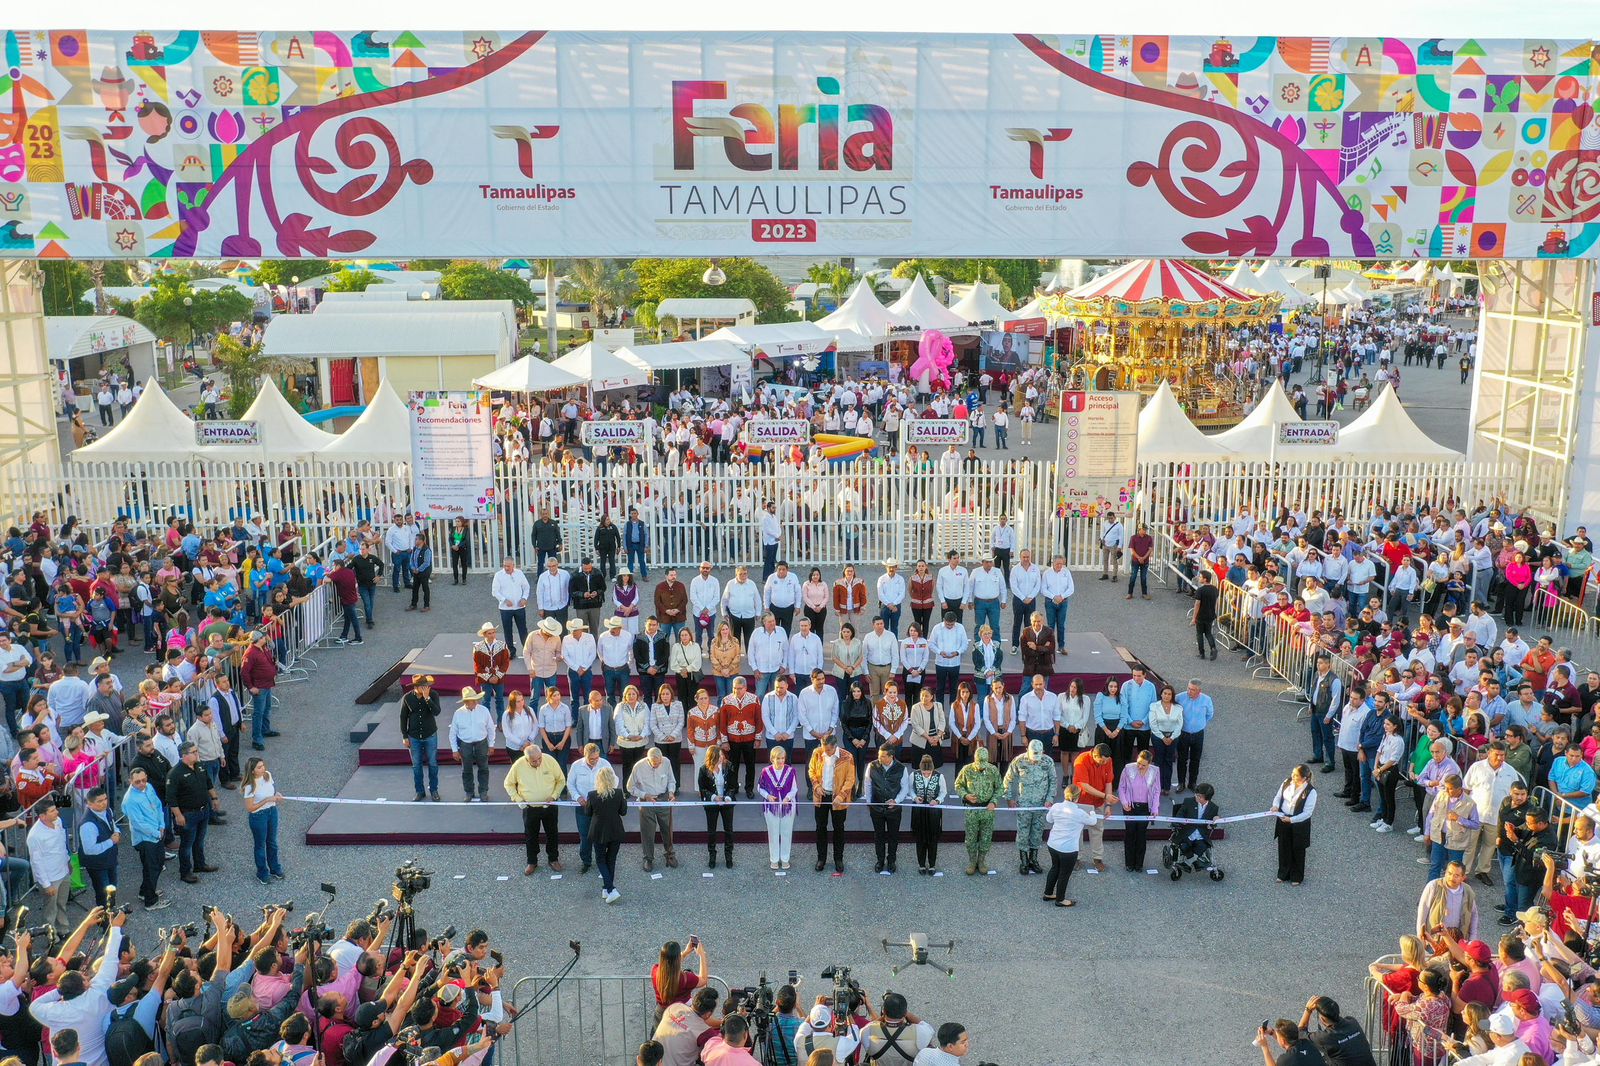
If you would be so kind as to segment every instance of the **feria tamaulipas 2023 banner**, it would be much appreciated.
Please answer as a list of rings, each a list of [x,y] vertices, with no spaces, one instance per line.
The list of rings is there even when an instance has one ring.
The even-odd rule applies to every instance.
[[[0,255],[19,257],[257,257],[740,254],[1477,257],[1594,257],[1600,232],[1600,48],[1595,41],[1240,37],[466,32],[110,32],[70,30],[5,30],[0,83]]]

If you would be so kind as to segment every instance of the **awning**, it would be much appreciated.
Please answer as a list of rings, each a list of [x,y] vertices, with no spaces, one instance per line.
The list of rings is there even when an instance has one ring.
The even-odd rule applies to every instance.
[[[726,341],[750,352],[758,351],[768,359],[773,359],[813,354],[836,347],[837,340],[834,334],[813,322],[792,322],[722,327],[707,336],[705,341]]]
[[[586,385],[588,380],[534,355],[528,355],[475,380],[474,384],[495,391],[518,393],[531,393],[544,392]]]
[[[617,349],[617,354],[657,372],[719,366],[748,365],[751,357],[741,347],[727,340],[708,339],[649,345],[627,345]]]
[[[63,362],[105,352],[117,351],[140,343],[154,343],[156,339],[149,329],[135,320],[118,316],[48,316],[45,320],[45,328],[47,352],[50,359]]]
[[[737,319],[756,316],[756,308],[751,300],[743,298],[672,298],[659,302],[657,309],[657,319],[671,317],[679,321],[703,319]]]
[[[624,348],[612,353],[593,343],[587,343],[554,361],[552,365],[589,383],[595,392],[647,384],[650,378],[650,368],[635,357],[627,356]]]

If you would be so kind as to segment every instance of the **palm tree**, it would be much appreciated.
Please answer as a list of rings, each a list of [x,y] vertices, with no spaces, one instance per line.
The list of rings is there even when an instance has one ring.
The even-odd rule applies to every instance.
[[[574,293],[589,304],[600,321],[608,321],[613,313],[631,305],[638,293],[637,279],[631,268],[615,266],[611,261],[602,259],[587,259],[574,262],[568,275]]]
[[[234,418],[242,417],[256,397],[262,376],[308,372],[314,367],[306,360],[266,356],[262,342],[246,345],[227,333],[218,337],[212,353],[212,361],[227,377],[229,384],[229,415]]]

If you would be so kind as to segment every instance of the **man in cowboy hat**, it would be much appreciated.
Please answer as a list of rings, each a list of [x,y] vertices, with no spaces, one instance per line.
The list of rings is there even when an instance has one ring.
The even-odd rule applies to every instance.
[[[623,688],[630,682],[634,637],[626,632],[624,622],[620,617],[612,616],[604,621],[606,632],[597,638],[598,655],[604,679],[607,703],[615,704],[621,700]]]
[[[489,710],[496,716],[504,711],[506,702],[505,679],[510,670],[511,654],[508,644],[498,639],[496,626],[491,622],[484,622],[478,630],[479,640],[473,644],[472,653],[475,680],[489,700]]]
[[[429,794],[434,803],[440,801],[438,786],[438,728],[437,719],[441,712],[440,701],[433,689],[434,676],[425,674],[413,677],[412,688],[400,701],[400,724],[403,746],[410,751],[416,802],[423,801],[423,768],[427,765]]]
[[[495,719],[488,709],[482,706],[483,694],[469,686],[460,693],[461,704],[452,715],[449,731],[450,750],[457,755],[461,765],[463,787],[468,802],[486,802],[488,793],[489,744],[495,729]],[[476,772],[476,791],[474,785],[474,768]]]
[[[583,704],[592,688],[593,672],[598,650],[595,636],[584,618],[571,619],[567,624],[568,635],[563,639],[561,647],[561,660],[566,665],[569,685],[568,693],[575,709]]]
[[[556,687],[556,674],[560,671],[562,644],[562,624],[555,619],[549,617],[540,620],[523,645],[522,656],[530,675],[531,704],[537,706],[547,688]]]

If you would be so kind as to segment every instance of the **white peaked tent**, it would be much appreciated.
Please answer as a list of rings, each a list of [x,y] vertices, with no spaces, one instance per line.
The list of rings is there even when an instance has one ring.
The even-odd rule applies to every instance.
[[[837,309],[817,322],[819,327],[838,336],[840,351],[859,351],[873,348],[887,339],[891,323],[889,310],[879,301],[869,281],[864,278]]]
[[[1241,259],[1225,278],[1225,283],[1234,288],[1251,293],[1261,293],[1265,291],[1261,288],[1259,276]]]
[[[1306,305],[1313,301],[1298,288],[1277,262],[1267,261],[1256,272],[1257,286],[1253,291],[1264,293],[1277,293],[1284,297],[1281,306],[1286,309]]]
[[[474,380],[474,384],[496,391],[516,393],[537,393],[584,386],[588,381],[535,355],[527,355]]]
[[[1229,450],[1251,459],[1264,461],[1269,458],[1276,437],[1276,423],[1301,421],[1280,383],[1275,382],[1271,389],[1238,425],[1209,439]],[[1278,448],[1280,458],[1291,452],[1298,455],[1315,449],[1304,446],[1296,448]]]
[[[1370,300],[1374,298],[1370,290],[1358,281],[1353,280],[1339,291],[1348,298],[1351,303],[1356,304]]]
[[[1415,425],[1392,388],[1384,386],[1364,413],[1341,432],[1336,450],[1339,455],[1399,462],[1461,461],[1463,454],[1436,443]]]
[[[321,451],[319,458],[329,462],[354,461],[410,461],[410,417],[406,405],[387,379],[383,378],[364,412],[348,428]]]
[[[264,375],[256,398],[244,415],[244,420],[257,422],[260,443],[255,445],[212,445],[203,450],[207,457],[226,460],[255,460],[318,454],[338,438],[310,424],[289,404],[270,377]]]
[[[1012,314],[1015,319],[1044,318],[1051,323],[1065,321],[1065,316],[1047,310],[1042,307],[1042,302],[1046,294],[1039,294],[1025,304],[1017,308]]]
[[[938,330],[948,334],[974,332],[966,318],[937,301],[920,273],[901,296],[888,308],[891,324],[911,334],[919,334],[929,330]]]
[[[1179,405],[1168,383],[1163,381],[1140,413],[1138,431],[1138,458],[1142,461],[1165,462],[1195,462],[1228,457],[1232,453],[1214,437],[1208,437],[1192,424]]]
[[[1000,305],[986,284],[980,282],[972,285],[966,295],[950,306],[950,310],[961,318],[970,326],[984,328],[997,329],[1018,317]]]
[[[194,423],[152,378],[146,384],[141,396],[124,419],[102,437],[71,453],[70,458],[76,461],[147,459],[153,461],[176,461],[200,457],[206,452],[196,441]]]
[[[1429,264],[1424,260],[1419,260],[1397,276],[1397,280],[1413,282],[1422,282],[1425,278]]]
[[[650,379],[650,367],[621,352],[611,352],[593,343],[586,343],[554,361],[553,366],[577,377],[597,392],[646,384]]]

